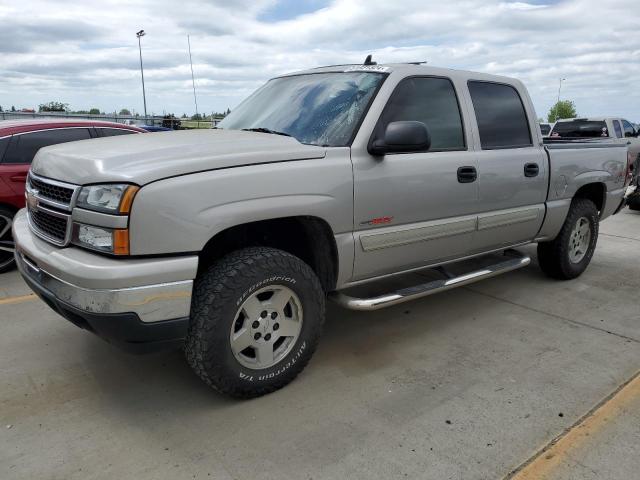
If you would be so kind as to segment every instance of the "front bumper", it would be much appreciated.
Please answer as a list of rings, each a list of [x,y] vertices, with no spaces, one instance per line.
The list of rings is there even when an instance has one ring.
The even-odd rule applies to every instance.
[[[36,237],[28,227],[25,211],[21,211],[14,217],[13,234],[16,244],[16,263],[21,274],[27,283],[49,306],[76,325],[91,331],[112,343],[131,351],[147,351],[168,348],[180,344],[185,335],[190,311],[192,289],[197,267],[197,256],[144,259],[114,259],[98,255],[76,248],[57,248]]]

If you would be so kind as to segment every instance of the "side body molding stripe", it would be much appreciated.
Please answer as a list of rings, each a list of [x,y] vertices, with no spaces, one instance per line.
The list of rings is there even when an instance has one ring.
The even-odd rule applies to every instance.
[[[433,240],[455,235],[470,233],[476,230],[477,217],[460,220],[453,220],[430,225],[404,228],[389,232],[381,233],[364,234],[360,236],[360,241],[364,251],[369,251],[386,248],[410,244],[418,242]]]
[[[518,223],[527,222],[537,220],[542,210],[537,207],[535,208],[529,208],[521,210],[487,215],[480,215],[478,221],[478,230],[490,229],[491,228],[506,226]]]
[[[359,238],[363,251],[368,252],[381,249],[412,244],[419,242],[427,241],[501,227],[507,227],[514,224],[538,221],[544,213],[544,208],[541,206],[529,207],[486,213],[470,217],[424,222],[407,226],[400,226],[390,231],[388,226],[384,232],[373,232],[360,234]]]

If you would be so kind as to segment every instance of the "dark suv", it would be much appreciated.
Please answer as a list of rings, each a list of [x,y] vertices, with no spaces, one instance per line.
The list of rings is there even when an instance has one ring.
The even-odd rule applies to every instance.
[[[88,139],[146,132],[138,127],[109,122],[73,120],[33,120],[10,120],[0,121],[0,274],[14,267],[14,243],[10,233],[14,214],[25,205],[25,183],[31,162],[39,149],[43,147],[56,144]]]

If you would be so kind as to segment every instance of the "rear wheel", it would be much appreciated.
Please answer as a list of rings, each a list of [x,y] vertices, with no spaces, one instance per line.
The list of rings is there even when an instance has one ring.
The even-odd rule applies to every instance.
[[[588,266],[594,253],[597,241],[599,225],[599,217],[597,208],[592,201],[585,199],[574,199],[564,224],[559,234],[553,241],[538,243],[538,258],[539,264],[544,273],[553,278],[566,280],[576,278],[584,272]]]
[[[640,211],[640,193],[633,193],[627,200],[627,202],[629,209],[636,211]]]
[[[7,272],[15,267],[15,261],[14,257],[15,245],[12,235],[12,226],[15,213],[7,208],[0,206],[0,273]]]
[[[274,248],[254,247],[233,252],[215,263],[199,276],[194,287],[190,325],[185,346],[187,360],[198,375],[213,388],[228,395],[247,398],[259,396],[277,390],[292,381],[309,361],[320,337],[324,320],[325,296],[318,279],[310,267],[297,257]]]

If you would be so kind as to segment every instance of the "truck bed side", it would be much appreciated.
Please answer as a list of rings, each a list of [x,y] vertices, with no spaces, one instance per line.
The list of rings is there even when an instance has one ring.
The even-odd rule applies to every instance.
[[[545,147],[549,164],[549,188],[547,198],[547,211],[544,223],[536,240],[552,239],[558,234],[570,207],[572,199],[583,189],[590,189],[590,193],[602,199],[597,206],[600,211],[601,219],[608,217],[616,211],[623,200],[627,160],[627,145],[609,141],[545,141]]]

